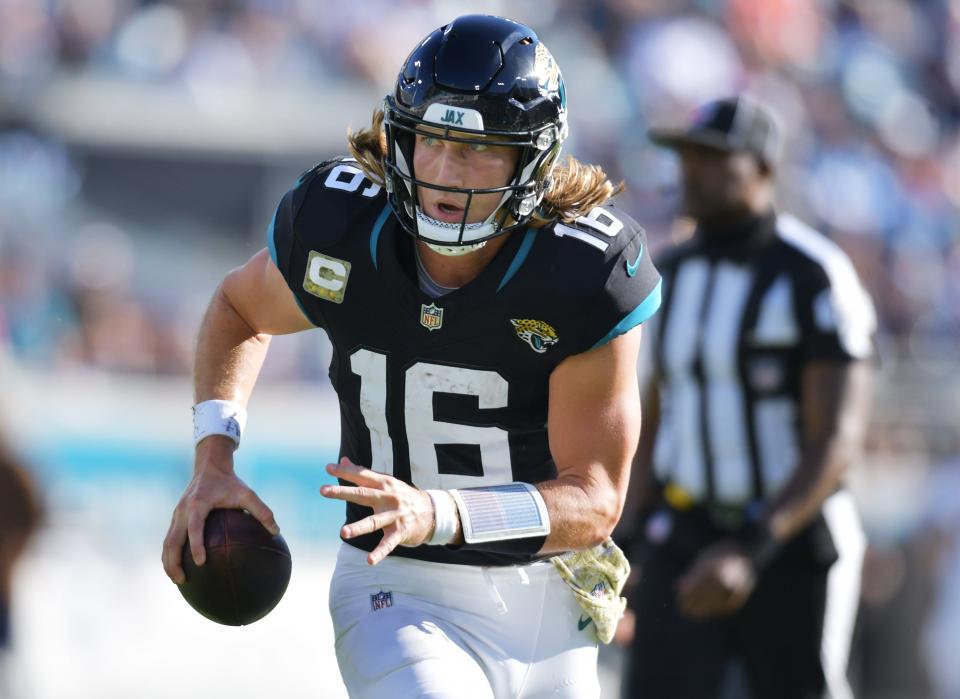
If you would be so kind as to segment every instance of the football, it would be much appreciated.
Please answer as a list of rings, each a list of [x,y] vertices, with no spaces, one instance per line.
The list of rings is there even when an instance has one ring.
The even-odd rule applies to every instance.
[[[190,552],[189,542],[185,543],[182,555],[182,564],[186,580],[179,588],[182,595],[195,610],[210,620],[224,625],[237,626],[250,624],[264,617],[277,605],[284,594],[291,575],[292,561],[289,549],[282,536],[270,534],[254,517],[241,510],[216,509],[210,512],[205,523],[204,540],[207,556],[204,566],[197,567]]]

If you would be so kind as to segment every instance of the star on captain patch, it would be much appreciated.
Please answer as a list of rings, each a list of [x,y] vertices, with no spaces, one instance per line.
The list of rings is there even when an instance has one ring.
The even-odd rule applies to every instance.
[[[441,328],[442,324],[444,309],[435,305],[435,303],[428,304],[422,304],[420,320],[421,325],[431,331],[437,330]]]

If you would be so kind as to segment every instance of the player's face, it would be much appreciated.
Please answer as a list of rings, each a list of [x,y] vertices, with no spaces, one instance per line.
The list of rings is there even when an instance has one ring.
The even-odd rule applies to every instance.
[[[753,155],[746,153],[730,153],[702,146],[688,145],[679,150],[683,181],[683,208],[688,215],[697,220],[706,220],[740,214],[749,209],[759,187],[764,186],[768,176]]]
[[[429,133],[417,133],[414,151],[414,169],[417,179],[431,184],[468,189],[479,189],[501,187],[508,184],[513,175],[519,157],[518,148],[495,145],[496,141],[492,137],[489,144],[463,143],[444,140]],[[440,221],[455,223],[463,222],[464,210],[467,205],[467,195],[419,187],[418,194],[420,204],[425,214]],[[497,207],[503,197],[503,192],[475,195],[472,199],[466,219],[467,224],[484,221]]]

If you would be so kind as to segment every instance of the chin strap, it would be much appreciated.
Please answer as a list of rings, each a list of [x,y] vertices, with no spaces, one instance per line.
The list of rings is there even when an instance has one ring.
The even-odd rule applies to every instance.
[[[480,249],[486,245],[486,241],[481,242],[469,245],[459,246],[444,246],[438,245],[424,241],[424,242],[430,249],[439,254],[452,257],[461,256],[475,251]]]
[[[418,232],[421,238],[433,251],[446,256],[458,256],[470,253],[483,247],[487,241],[457,245],[445,244],[431,241],[440,241],[451,237],[451,231],[459,231],[460,223],[449,223],[435,219],[425,214],[418,206],[416,210]],[[497,231],[493,223],[485,222],[469,223],[464,226],[464,233],[470,233],[472,238],[481,237],[489,237]]]

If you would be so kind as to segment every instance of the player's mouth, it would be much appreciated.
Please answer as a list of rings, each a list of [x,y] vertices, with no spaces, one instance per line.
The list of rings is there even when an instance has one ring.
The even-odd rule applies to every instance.
[[[454,223],[458,223],[462,222],[464,214],[464,207],[460,206],[453,202],[444,200],[441,200],[430,204],[427,208],[427,214],[431,217],[444,222]]]

